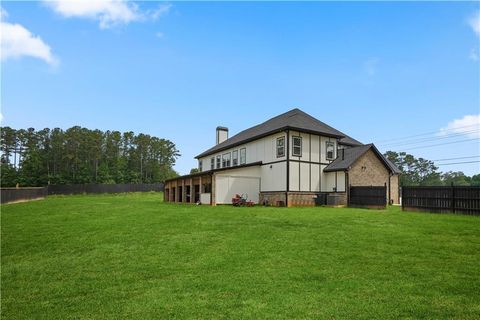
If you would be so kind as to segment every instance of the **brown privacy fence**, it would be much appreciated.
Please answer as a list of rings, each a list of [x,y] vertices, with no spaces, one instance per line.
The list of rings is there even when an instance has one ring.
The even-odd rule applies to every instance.
[[[0,189],[0,203],[6,203],[32,200],[45,198],[47,195],[47,189],[42,187],[32,188],[4,188]]]
[[[67,195],[89,193],[89,194],[102,193],[115,193],[138,192],[159,192],[164,190],[164,183],[156,183],[154,184],[91,184],[69,185],[50,185],[46,187],[32,188],[1,188],[1,203],[5,203],[38,199],[46,197],[48,195]]]
[[[402,210],[426,211],[440,213],[455,213],[476,215],[480,215],[480,187],[466,186],[440,186],[436,187],[402,187]]]
[[[159,192],[164,190],[164,183],[157,183],[153,184],[88,184],[66,185],[48,185],[48,195],[66,195],[88,193],[116,193],[139,192]]]
[[[367,207],[376,208],[385,208],[387,203],[386,190],[386,186],[350,186],[349,193],[349,200],[348,202],[349,206]]]

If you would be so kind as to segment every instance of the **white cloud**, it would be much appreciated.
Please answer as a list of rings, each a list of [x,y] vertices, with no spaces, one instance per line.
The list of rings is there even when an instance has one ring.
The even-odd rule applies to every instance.
[[[440,134],[443,135],[455,133],[459,134],[463,134],[470,138],[480,138],[480,114],[476,115],[467,115],[462,118],[454,120],[448,123],[446,127],[440,129]]]
[[[363,63],[363,68],[366,73],[370,76],[371,76],[375,75],[377,71],[378,59],[376,58],[370,58]]]
[[[8,15],[7,11],[3,9],[4,8],[0,6],[0,16],[1,20],[5,20],[8,16]]]
[[[474,48],[472,49],[471,50],[469,54],[469,58],[474,61],[478,61],[480,57],[479,56],[478,50]]]
[[[155,34],[157,38],[163,38],[164,37],[164,33],[160,32],[158,32]]]
[[[480,11],[478,11],[478,12],[468,19],[468,23],[472,29],[476,34],[476,35],[480,37]]]
[[[44,60],[46,62],[52,65],[56,65],[58,62],[56,58],[52,54],[50,46],[48,45],[38,36],[33,35],[30,31],[21,25],[2,21],[8,15],[5,10],[1,9],[2,22],[0,22],[1,36],[0,34],[1,50],[1,59],[2,61],[14,58],[19,58],[23,56],[29,56]]]
[[[157,19],[167,14],[170,10],[172,6],[171,4],[167,3],[166,3],[158,6],[157,9],[153,10],[150,14],[150,17],[154,19]]]
[[[127,24],[133,21],[137,21],[143,19],[142,13],[140,13],[136,4],[120,0],[95,0],[91,1],[79,0],[70,0],[66,1],[62,0],[52,0],[45,3],[57,13],[65,17],[70,18],[76,17],[79,18],[86,18],[99,21],[100,28],[109,28],[115,25],[122,24]]]
[[[167,3],[159,5],[157,9],[144,12],[140,10],[137,4],[124,0],[44,0],[47,5],[57,13],[67,18],[84,18],[98,21],[100,28],[104,29],[123,24],[127,24],[136,21],[143,21],[149,19],[155,20],[168,13],[172,5]]]

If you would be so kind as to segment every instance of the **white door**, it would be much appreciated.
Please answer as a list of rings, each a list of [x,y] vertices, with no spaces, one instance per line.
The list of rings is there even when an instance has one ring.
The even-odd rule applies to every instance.
[[[259,202],[260,182],[260,178],[256,177],[250,177],[228,176],[216,176],[216,186],[215,184],[216,192],[216,204],[231,204],[231,200],[236,194],[243,195],[247,195],[248,201],[252,201],[256,204],[260,203]]]

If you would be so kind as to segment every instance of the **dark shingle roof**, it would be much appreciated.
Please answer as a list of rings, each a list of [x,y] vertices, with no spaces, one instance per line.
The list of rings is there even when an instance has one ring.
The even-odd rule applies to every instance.
[[[400,174],[402,171],[392,162],[386,157],[384,155],[384,157],[386,161],[389,165],[394,173],[396,174]]]
[[[352,137],[345,135],[345,137],[341,139],[340,139],[339,143],[343,145],[354,146],[360,146],[364,144],[362,143],[357,140],[352,138]]]
[[[338,151],[338,155],[336,159],[327,166],[324,170],[325,172],[334,171],[339,171],[348,170],[351,166],[357,160],[372,147],[372,144],[368,144],[360,146],[348,148]],[[342,151],[344,153],[342,156]]]
[[[244,130],[221,143],[196,156],[196,158],[203,157],[252,140],[277,132],[288,129],[292,129],[307,132],[338,138],[344,138],[346,135],[330,126],[318,120],[304,112],[296,108],[289,111],[248,129]]]
[[[349,148],[347,148],[339,151],[338,157],[325,168],[323,172],[343,171],[347,170],[364,154],[371,148],[384,163],[385,165],[392,173],[397,174],[401,173],[399,169],[390,161],[380,153],[376,147],[372,144],[363,145]],[[344,153],[342,156],[342,151]]]

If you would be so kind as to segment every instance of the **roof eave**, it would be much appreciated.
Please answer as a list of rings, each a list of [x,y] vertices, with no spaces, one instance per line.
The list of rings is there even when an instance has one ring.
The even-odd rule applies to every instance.
[[[243,165],[234,166],[216,169],[205,171],[195,173],[176,177],[174,178],[168,179],[163,182],[167,182],[172,181],[179,179],[183,179],[188,178],[205,175],[210,175],[217,172],[221,172],[223,171],[237,169],[255,166],[262,165],[263,163],[262,161],[259,161],[255,162]]]
[[[254,137],[240,141],[234,144],[209,152],[204,152],[194,157],[197,159],[211,155],[228,149],[233,148],[246,143],[274,134],[280,132],[289,130],[293,130],[301,132],[315,134],[327,137],[330,137],[338,139],[345,137],[345,136],[338,135],[321,132],[317,131],[301,129],[301,128],[289,126],[285,127],[279,128]]]

